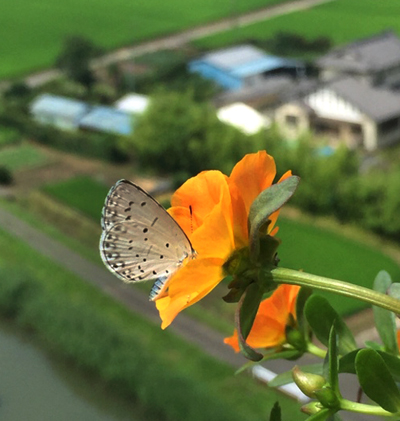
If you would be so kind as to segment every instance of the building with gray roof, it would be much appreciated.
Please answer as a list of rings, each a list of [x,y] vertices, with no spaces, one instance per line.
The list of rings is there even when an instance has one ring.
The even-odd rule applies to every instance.
[[[275,115],[276,121],[284,134],[289,137],[298,137],[303,131],[310,131],[318,136],[326,139],[333,146],[340,142],[344,142],[350,147],[361,147],[371,151],[383,146],[393,144],[400,141],[400,92],[364,83],[356,78],[343,78],[322,84],[311,92],[295,101],[290,101],[277,108]]]
[[[387,31],[382,33],[366,38],[357,41],[334,49],[317,60],[316,64],[320,70],[321,79],[326,81],[345,76],[355,77],[363,81],[376,85],[398,86],[400,83],[400,39],[393,31]]]
[[[236,90],[246,86],[255,86],[265,79],[266,76],[279,73],[290,73],[294,75],[304,71],[304,67],[302,63],[296,60],[277,57],[270,55],[259,49],[251,45],[241,45],[211,52],[198,59],[191,61],[188,66],[190,71],[198,73],[205,78],[210,79],[214,81],[223,88],[227,90]]]

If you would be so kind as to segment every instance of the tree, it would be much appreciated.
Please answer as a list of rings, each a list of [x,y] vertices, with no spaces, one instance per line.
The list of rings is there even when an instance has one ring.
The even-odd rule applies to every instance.
[[[252,144],[250,138],[236,129],[219,121],[216,115],[216,109],[206,102],[195,102],[192,91],[187,91],[183,93],[161,91],[151,98],[150,106],[144,115],[138,119],[133,136],[122,141],[122,147],[144,167],[170,174],[180,174],[180,178],[185,178],[207,169],[219,169],[229,173],[235,163],[246,153],[256,148],[256,143]]]
[[[95,81],[95,78],[90,67],[90,63],[92,59],[101,53],[101,49],[89,40],[85,38],[77,36],[71,36],[66,39],[61,52],[56,60],[56,65],[62,70],[73,80],[84,85],[90,89]]]

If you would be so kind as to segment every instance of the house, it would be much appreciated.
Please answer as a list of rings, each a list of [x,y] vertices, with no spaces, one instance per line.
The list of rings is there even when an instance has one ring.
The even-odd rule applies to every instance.
[[[251,135],[269,127],[271,123],[269,119],[258,112],[254,109],[242,103],[234,103],[220,108],[217,113],[219,120],[240,130],[246,134]]]
[[[400,40],[394,32],[387,31],[349,44],[342,47],[336,48],[331,51],[317,60],[316,64],[320,71],[320,77],[323,81],[327,81],[335,79],[339,77],[349,76],[374,85],[400,86]]]
[[[131,93],[124,96],[115,103],[114,105],[116,109],[132,114],[136,115],[141,114],[145,112],[149,104],[149,98],[144,95],[133,93]]]
[[[295,80],[291,77],[287,75],[275,75],[267,78],[255,86],[248,86],[232,91],[226,91],[216,95],[213,101],[214,105],[218,107],[225,106],[233,103],[240,102],[263,112],[273,109],[281,104],[291,97],[300,95],[309,91],[316,86],[316,81],[308,78],[299,78]]]
[[[356,78],[344,78],[337,80],[331,81],[320,86],[310,93],[300,98],[288,102],[275,109],[275,120],[285,136],[294,138],[299,136],[302,132],[311,131],[317,135],[326,137],[332,145],[343,141],[351,148],[361,146],[370,151],[400,141],[400,93],[383,87],[378,87],[364,83]]]
[[[88,112],[89,107],[86,103],[72,99],[48,94],[42,94],[33,101],[30,106],[30,111],[36,121],[40,123],[54,126],[60,129],[69,130],[77,129],[81,118]]]
[[[279,74],[290,74],[295,75],[304,72],[304,66],[297,60],[282,58],[266,54],[265,52],[251,45],[240,45],[233,47],[211,52],[198,59],[191,61],[188,66],[190,71],[198,73],[205,78],[212,80],[226,90],[236,90],[247,86],[255,86],[264,80],[267,76]]]
[[[133,130],[134,117],[130,114],[112,107],[100,106],[94,106],[86,115],[82,117],[79,123],[79,127],[82,129],[120,135],[130,135]]]

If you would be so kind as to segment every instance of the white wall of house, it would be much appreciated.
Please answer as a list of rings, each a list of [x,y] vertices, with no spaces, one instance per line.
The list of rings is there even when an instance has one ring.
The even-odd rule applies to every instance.
[[[304,99],[305,103],[310,106],[318,117],[355,123],[361,123],[362,119],[362,113],[358,109],[348,102],[338,96],[336,93],[329,89],[321,89],[316,92],[309,95]]]

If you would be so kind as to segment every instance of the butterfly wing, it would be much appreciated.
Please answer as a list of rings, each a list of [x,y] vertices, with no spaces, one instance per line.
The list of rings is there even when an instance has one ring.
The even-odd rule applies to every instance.
[[[103,261],[110,271],[126,282],[134,282],[155,279],[162,279],[164,284],[187,257],[193,257],[194,251],[188,238],[176,222],[159,203],[138,186],[127,180],[121,180],[109,191],[103,208],[101,224],[103,231],[100,242],[100,253]]]

